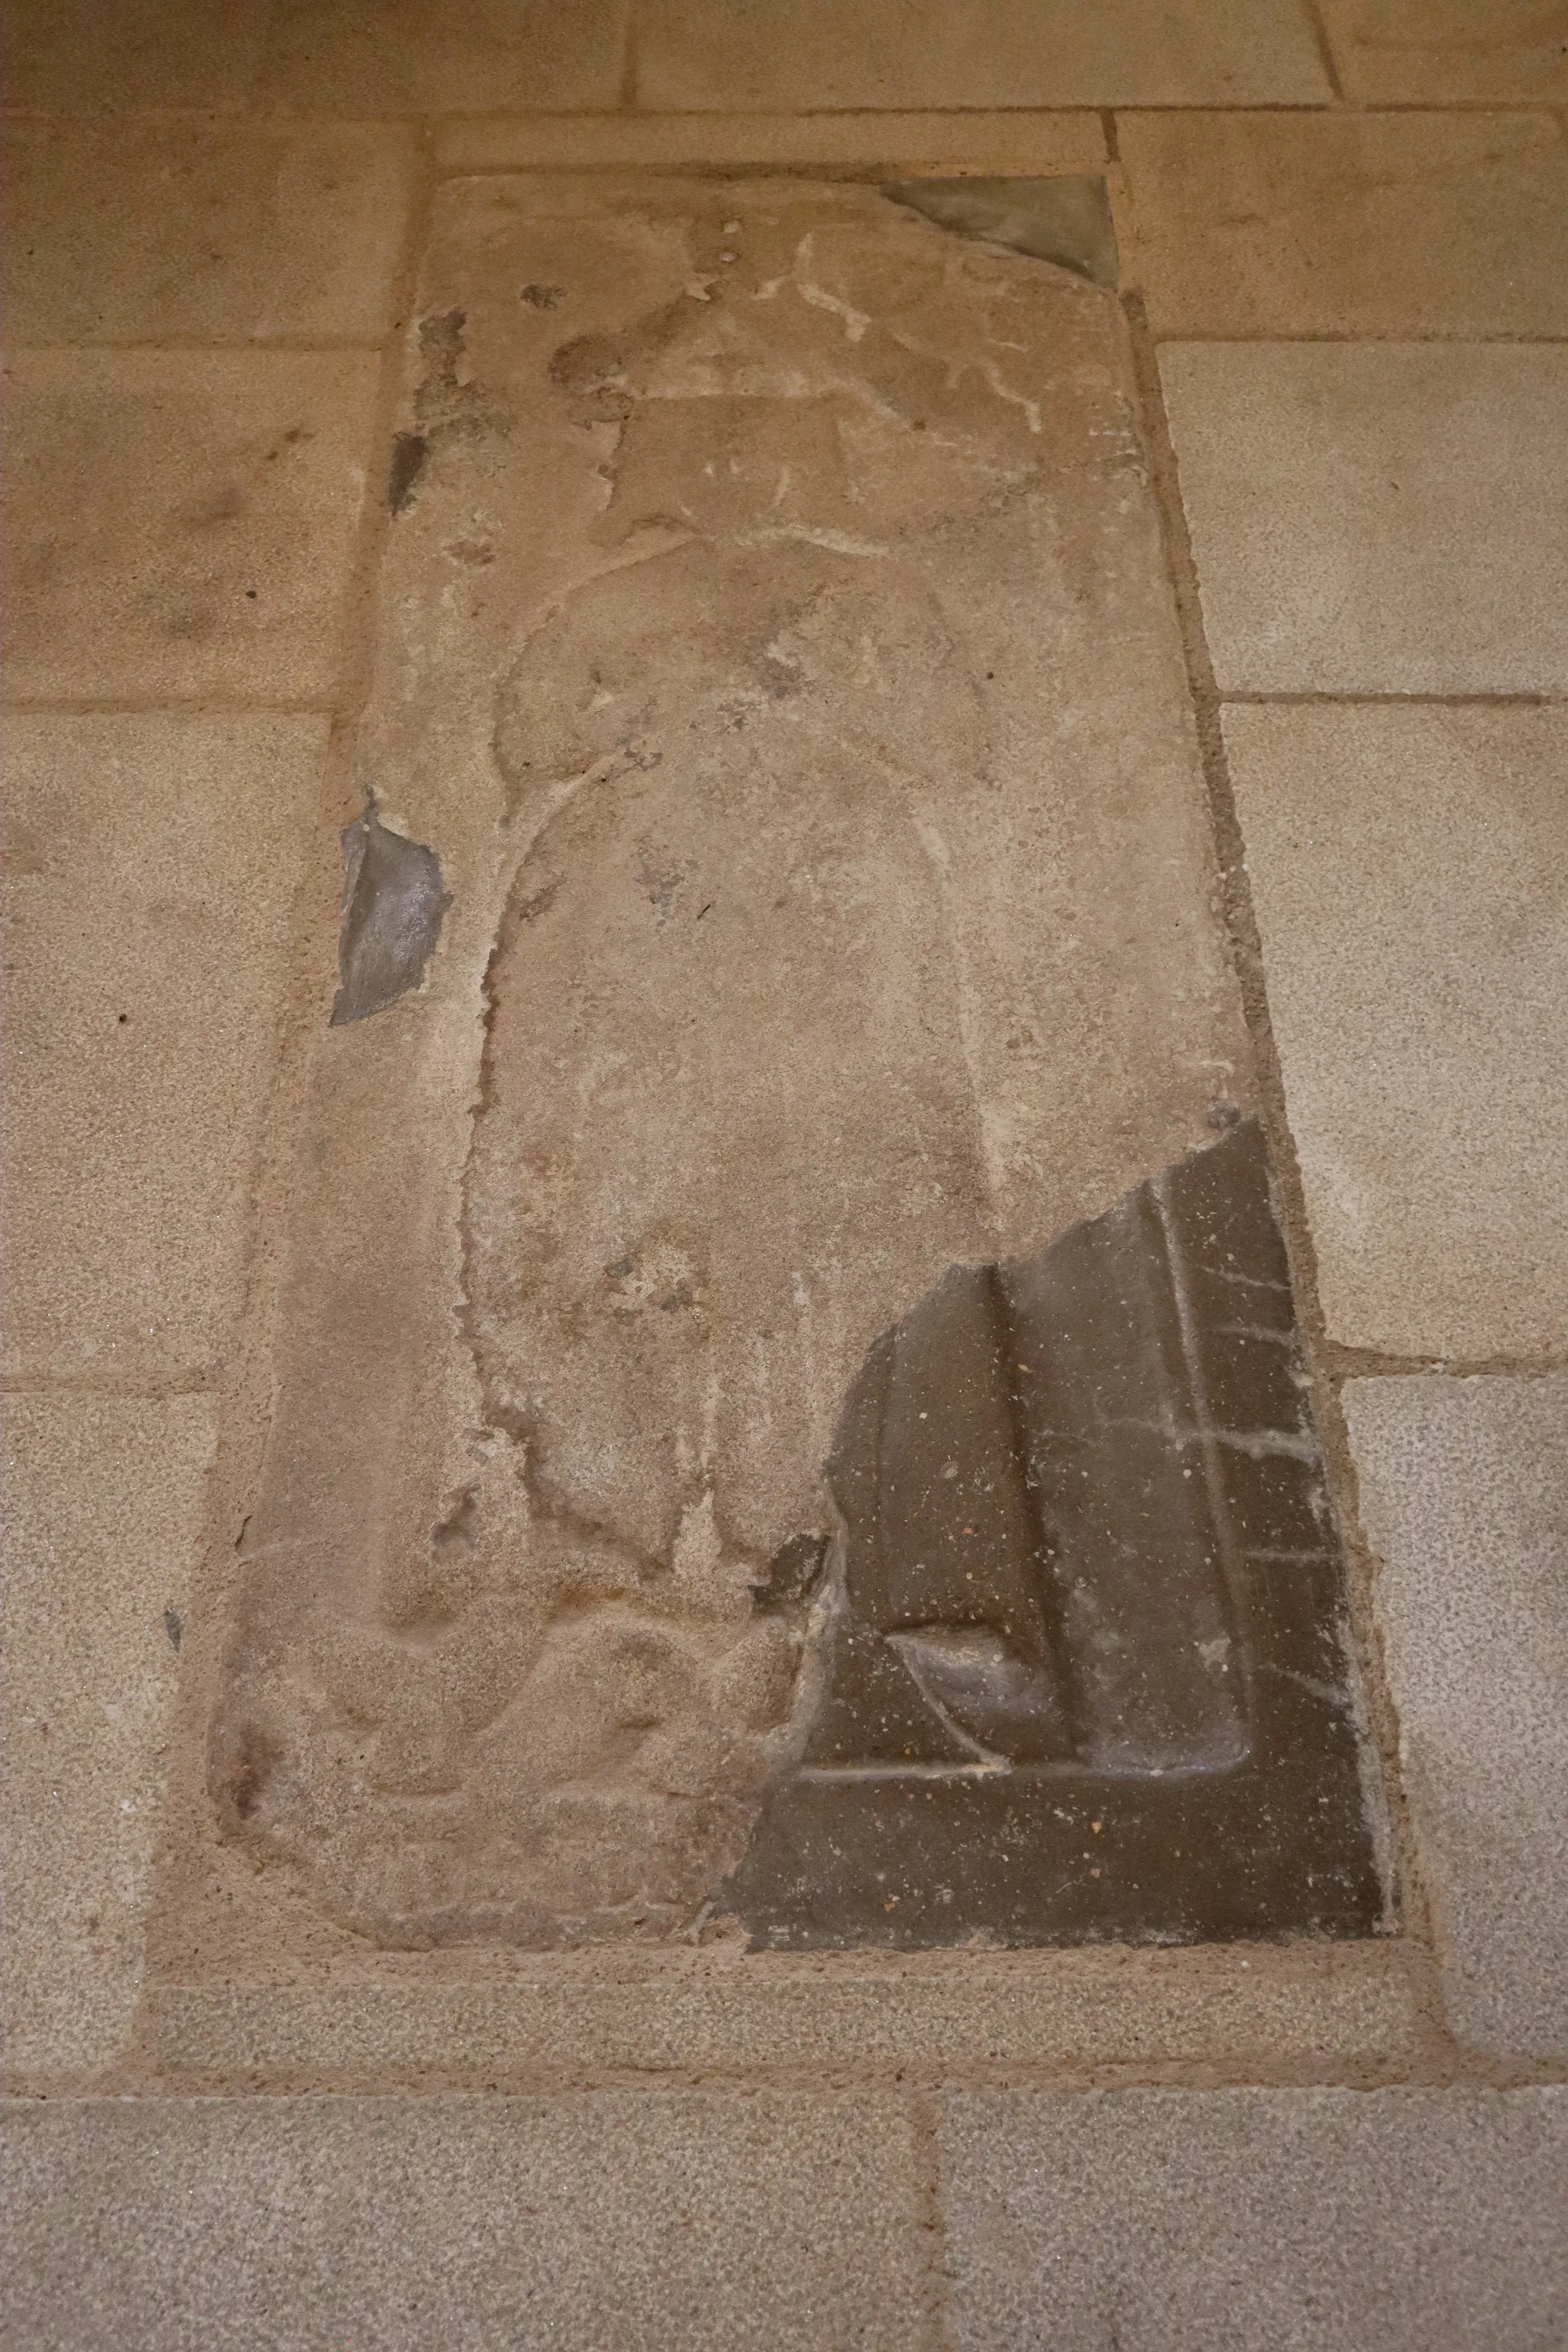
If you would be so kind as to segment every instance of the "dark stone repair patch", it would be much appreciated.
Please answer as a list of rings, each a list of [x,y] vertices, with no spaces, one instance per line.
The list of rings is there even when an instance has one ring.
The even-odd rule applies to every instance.
[[[873,1346],[845,1407],[827,1477],[845,1530],[826,1624],[825,1684],[799,1768],[776,1790],[720,1907],[738,1913],[758,1941],[779,1947],[1191,1939],[1373,1931],[1382,1904],[1362,1794],[1341,1617],[1342,1577],[1300,1368],[1285,1254],[1271,1208],[1262,1134],[1247,1121],[1215,1148],[1181,1161],[1028,1261],[951,1268],[938,1287]]]
[[[1075,174],[1052,177],[920,179],[886,183],[882,194],[951,232],[1060,266],[1099,286],[1114,289],[1119,283],[1119,255],[1105,182],[1100,175]]]
[[[373,808],[353,822],[342,834],[344,878],[340,938],[340,985],[334,1000],[331,1025],[344,1025],[384,1010],[420,983],[427,961],[437,942],[447,902],[436,852],[383,826]]]

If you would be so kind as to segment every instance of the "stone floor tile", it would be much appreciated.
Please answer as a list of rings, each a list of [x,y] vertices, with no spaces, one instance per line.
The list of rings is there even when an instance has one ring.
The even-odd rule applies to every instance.
[[[390,328],[394,275],[400,256],[413,152],[407,134],[390,126],[163,121],[92,124],[13,122],[5,132],[5,291],[10,344],[300,338],[374,341]]]
[[[1232,343],[1164,345],[1160,360],[1210,646],[1222,693],[1433,694],[1568,690],[1568,349],[1561,345]]]
[[[604,2092],[530,2098],[58,2101],[5,2111],[10,2342],[45,2352],[181,2352],[198,2343],[237,2352],[314,2352],[326,2346],[389,2352],[444,2342],[475,2352],[569,2346],[627,2352],[909,2352],[923,2332],[910,2128],[900,2103],[869,2096]]]
[[[1107,153],[1101,118],[1098,111],[1017,110],[1004,112],[938,111],[858,113],[631,113],[589,116],[492,114],[448,118],[436,128],[433,142],[437,163],[448,170],[548,169],[569,171],[607,165],[700,164],[716,169],[757,163],[879,166],[889,173],[943,176],[973,173],[1021,176],[1101,173]]]
[[[8,1396],[5,1414],[7,1621],[4,1681],[5,1934],[0,1944],[7,2066],[15,2073],[82,2073],[113,2061],[125,2042],[141,1979],[142,1911],[159,1823],[166,1729],[176,1682],[176,1655],[202,1532],[205,1477],[213,1447],[214,1407],[210,1398],[137,1399],[38,1393]]]
[[[611,108],[619,101],[624,76],[628,0],[510,0],[501,8],[489,0],[274,0],[258,86],[258,102],[268,108],[391,113]]]
[[[1225,736],[1262,939],[1270,1005],[1331,1335],[1347,1344],[1394,1353],[1475,1360],[1568,1347],[1568,712],[1549,708],[1384,707],[1230,707]]]
[[[1568,95],[1568,39],[1562,5],[1542,5],[1542,0],[1500,0],[1479,11],[1467,0],[1322,0],[1323,16],[1340,75],[1349,96],[1360,101],[1403,103],[1517,100],[1542,103]]]
[[[1264,2090],[953,2095],[942,2103],[939,2126],[949,2278],[947,2320],[957,2352],[1544,2352],[1568,2336],[1568,2240],[1561,2222],[1568,2189],[1568,2091]]]
[[[1279,1946],[942,1954],[936,1961],[857,1955],[834,1964],[717,1950],[643,1953],[602,1968],[579,1955],[510,1965],[503,1979],[243,1983],[225,1966],[222,1981],[151,1986],[148,2004],[158,2063],[178,2078],[273,2082],[503,2084],[539,2070],[667,2069],[702,2074],[759,2068],[868,2067],[928,2079],[979,2068],[1194,2065],[1284,2066],[1323,2074],[1410,2063],[1415,2051],[1418,1992],[1405,1944],[1306,1939]]]
[[[767,7],[738,9],[728,0],[645,0],[639,17],[637,86],[640,103],[654,108],[865,108],[1305,104],[1326,102],[1331,90],[1304,12],[1289,0],[1110,0],[1107,5],[1042,10],[1037,0],[1003,0],[984,8],[958,9],[933,0],[866,0],[851,8],[832,0],[772,0]]]
[[[223,0],[8,0],[5,46],[6,110],[82,115],[157,109],[233,110],[243,105],[256,70],[266,18],[266,8]]]
[[[1138,240],[1133,262],[1156,333],[1164,336],[1439,336],[1561,335],[1568,331],[1568,146],[1549,116],[1527,113],[1170,113],[1125,114],[1119,122],[1120,151],[1131,190]]]
[[[216,698],[288,702],[328,699],[338,683],[342,621],[364,483],[377,362],[366,353],[56,352],[15,352],[8,366],[8,693],[19,699]]]
[[[278,1026],[302,839],[325,749],[326,721],[319,718],[16,715],[8,722],[5,883],[7,994],[5,1164],[6,1369],[13,1373],[153,1381],[189,1378],[223,1354],[240,1302],[254,1169],[279,1050]]]
[[[1568,1375],[1520,1380],[1492,1375],[1459,1381],[1437,1378],[1352,1380],[1343,1390],[1364,1528],[1379,1560],[1373,1592],[1425,1882],[1432,1903],[1448,2014],[1459,2035],[1490,2052],[1568,2057]]]

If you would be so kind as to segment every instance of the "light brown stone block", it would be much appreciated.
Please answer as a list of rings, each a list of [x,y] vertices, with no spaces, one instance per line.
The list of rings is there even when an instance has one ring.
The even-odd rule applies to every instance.
[[[1568,145],[1545,114],[1172,113],[1124,114],[1118,124],[1121,154],[1131,191],[1138,238],[1129,266],[1145,289],[1151,322],[1160,336],[1453,336],[1562,335],[1568,328]]]
[[[257,91],[258,104],[268,108],[418,114],[503,109],[519,111],[615,107],[624,79],[627,0],[510,0],[500,8],[489,0],[278,0],[270,11]]]
[[[368,354],[18,352],[8,363],[8,692],[16,698],[326,700],[337,688],[342,619],[363,489],[377,362]]]
[[[388,125],[248,125],[168,121],[85,125],[12,123],[5,132],[5,289],[11,345],[181,340],[231,341],[289,338],[375,341],[390,327],[394,274],[400,256],[414,150],[406,133]]]
[[[1307,104],[1326,102],[1331,91],[1305,14],[1288,0],[1181,0],[1174,7],[1146,0],[1111,0],[1108,6],[1041,9],[1034,0],[1005,0],[983,8],[955,8],[937,0],[870,0],[850,8],[831,0],[777,0],[766,8],[738,9],[727,0],[647,0],[639,18],[637,89],[640,103],[652,108],[735,109]]]
[[[239,1304],[254,1170],[279,1051],[278,1029],[301,846],[325,748],[326,721],[317,718],[162,716],[14,716],[7,728],[5,898],[8,971],[5,1214],[7,1285],[5,1360],[8,1370],[144,1381],[187,1378],[223,1357]]]
[[[1568,2189],[1568,2092],[1546,2090],[1338,2090],[1131,2091],[1085,2095],[955,2094],[942,2103],[940,2124],[950,2342],[965,2352],[1524,2352],[1561,2342],[1568,2317],[1568,2242],[1560,2225]]]
[[[227,0],[12,0],[5,26],[6,109],[64,115],[170,109],[235,110],[243,105],[257,68],[266,21],[265,9]]]
[[[1456,2032],[1491,2053],[1568,2057],[1568,1376],[1532,1379],[1375,1379],[1351,1381],[1343,1391],[1364,1527],[1380,1560],[1373,1590],[1424,1876],[1435,1916],[1447,2007]]]
[[[906,2107],[893,2097],[615,2092],[536,2098],[60,2101],[5,2110],[9,2252],[4,2303],[12,2342],[54,2352],[174,2352],[196,2342],[235,2352],[305,2352],[330,2343],[387,2352],[446,2342],[477,2352],[562,2346],[664,2352],[774,2352],[782,2344],[819,2352],[904,2352],[922,2341],[925,2284],[911,2130]]]
[[[763,163],[879,168],[897,173],[1030,175],[1093,173],[1105,167],[1105,142],[1099,113],[1017,110],[1005,112],[824,113],[679,113],[565,116],[483,115],[447,120],[435,130],[436,158],[446,169],[550,169],[568,171],[620,165],[727,167]]]
[[[142,1974],[143,1910],[161,1816],[167,1726],[176,1682],[178,1644],[201,1540],[205,1478],[213,1448],[214,1404],[205,1397],[146,1400],[37,1394],[5,1400],[6,1589],[5,1868],[7,1915],[3,1951],[7,2067],[16,2074],[78,2074],[113,2062],[126,2041]]]
[[[1480,10],[1465,0],[1323,0],[1324,17],[1343,86],[1352,99],[1379,104],[1515,100],[1543,104],[1568,95],[1568,22],[1559,0],[1499,0]]]
[[[1472,1360],[1562,1349],[1568,1332],[1568,933],[1563,914],[1568,874],[1568,716],[1557,709],[1230,708],[1225,731],[1263,945],[1271,1013],[1314,1240],[1321,1292],[1331,1336],[1348,1344],[1394,1352]]]
[[[1380,694],[1528,693],[1568,690],[1568,349],[1559,344],[1166,344],[1159,357],[1211,650],[1221,692]]]
[[[1406,1950],[1393,1944],[1304,1943],[1293,1947],[934,1955],[918,1959],[846,1955],[813,1964],[711,1948],[618,1958],[613,1968],[574,1958],[526,1962],[489,1978],[455,1982],[410,1959],[379,1981],[158,1986],[149,1995],[157,2062],[172,2074],[207,2081],[485,2084],[539,2074],[632,2069],[731,2074],[755,2069],[853,2068],[926,2081],[977,2069],[1212,2066],[1315,2074],[1406,2066],[1416,2045],[1415,1991]]]

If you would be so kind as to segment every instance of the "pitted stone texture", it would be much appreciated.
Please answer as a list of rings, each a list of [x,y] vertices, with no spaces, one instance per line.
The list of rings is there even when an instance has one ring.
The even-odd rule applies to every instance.
[[[1568,2334],[1568,2242],[1560,2224],[1568,2192],[1568,2092],[1267,2090],[954,2095],[942,2102],[939,2123],[951,2341],[965,2352],[1544,2352]]]
[[[662,1933],[690,1922],[743,1850],[763,1787],[791,1751],[805,1608],[753,1609],[780,1553],[833,1528],[822,1472],[846,1390],[868,1345],[956,1262],[1026,1253],[1235,1118],[1247,1048],[1215,924],[1204,810],[1121,315],[1112,297],[1047,266],[959,240],[859,185],[582,181],[461,184],[441,197],[414,327],[374,695],[360,758],[384,824],[435,852],[452,903],[422,991],[325,1042],[279,1360],[279,1412],[247,1543],[258,1557],[213,1746],[213,1789],[230,1832],[295,1859],[333,1915],[385,1941],[559,1940]]]
[[[7,2345],[41,2352],[177,2352],[200,2343],[236,2352],[310,2352],[328,2345],[382,2352],[447,2342],[477,2352],[566,2345],[655,2352],[771,2352],[782,2343],[822,2352],[902,2352],[921,2338],[923,2284],[911,2131],[904,2104],[889,2097],[654,2092],[516,2098],[155,2100],[8,2105],[4,2115],[8,2253],[4,2297]]]
[[[340,110],[352,112],[426,114],[473,110],[609,109],[620,101],[625,70],[628,0],[509,0],[500,8],[490,0],[273,0],[257,89],[258,103],[279,110]]]
[[[1562,709],[1238,708],[1225,713],[1226,741],[1262,938],[1269,999],[1330,1331],[1341,1342],[1385,1351],[1462,1360],[1546,1352],[1568,1346],[1568,720]]]
[[[1135,274],[1145,288],[1151,323],[1158,335],[1562,335],[1568,327],[1568,149],[1552,119],[1542,113],[1365,113],[1342,112],[1128,113],[1119,124],[1119,142],[1136,217]]]
[[[8,972],[4,1213],[7,1284],[6,1370],[145,1381],[186,1378],[223,1359],[241,1305],[254,1172],[274,1076],[301,845],[326,747],[326,720],[312,716],[16,715],[7,724],[5,900]]]
[[[1568,691],[1568,347],[1554,343],[1166,343],[1159,355],[1210,646],[1221,693],[1429,695]]]
[[[1331,94],[1307,19],[1286,0],[1110,1],[1108,5],[1041,9],[1035,0],[994,0],[984,8],[955,8],[934,0],[863,0],[850,7],[831,0],[776,0],[767,8],[739,9],[721,0],[645,0],[639,17],[637,89],[645,107],[704,109],[826,107],[850,108],[1321,104]]]
[[[293,703],[330,699],[339,681],[341,625],[363,494],[377,362],[370,353],[30,350],[15,352],[7,365],[8,693],[33,700],[226,698]]]
[[[1448,2015],[1461,2037],[1491,2052],[1568,2057],[1568,1376],[1536,1379],[1375,1379],[1351,1381],[1343,1391],[1365,1528],[1380,1562],[1373,1588],[1425,1881],[1434,1907]]]
[[[92,343],[192,338],[215,342],[292,336],[377,341],[390,326],[394,273],[400,257],[413,151],[408,133],[384,125],[240,125],[184,121],[99,124],[13,123],[6,128],[4,155],[9,196],[4,231],[8,341],[18,343]]]
[[[1532,0],[1499,0],[1479,16],[1467,0],[1323,0],[1323,15],[1347,95],[1373,105],[1515,100],[1540,106],[1568,96],[1568,47],[1561,7]]]
[[[167,1727],[178,1674],[176,1645],[190,1602],[216,1417],[209,1398],[156,1401],[54,1395],[11,1395],[5,1407],[6,1632],[4,1709],[5,1763],[4,1857],[6,1916],[3,1958],[6,2064],[13,2076],[84,2074],[114,2061],[126,2042],[142,1971],[142,1917],[162,1812]]]

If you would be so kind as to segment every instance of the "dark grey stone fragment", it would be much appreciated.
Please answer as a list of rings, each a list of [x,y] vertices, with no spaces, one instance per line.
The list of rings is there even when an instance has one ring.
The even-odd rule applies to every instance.
[[[1058,265],[1100,287],[1114,289],[1119,281],[1119,256],[1105,182],[1100,175],[1076,174],[1052,177],[920,179],[884,183],[882,194],[954,233]]]
[[[334,1000],[331,1025],[342,1025],[378,1013],[418,984],[438,939],[447,900],[436,852],[384,828],[372,808],[346,827],[342,835],[344,877],[340,937],[340,985]]]
[[[1248,1121],[1025,1262],[957,1268],[874,1346],[847,1402],[826,1475],[844,1528],[821,1698],[798,1769],[775,1791],[724,1903],[774,1944],[1010,1942],[1371,1932],[1382,1905],[1363,1805],[1340,1622],[1343,1583],[1324,1504],[1263,1139]]]

